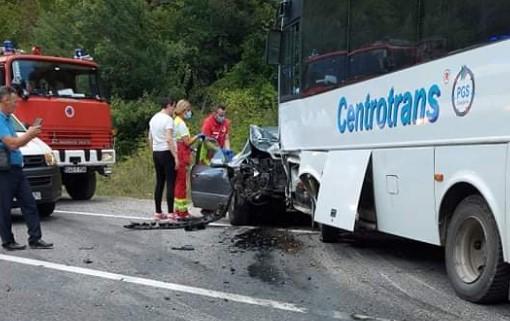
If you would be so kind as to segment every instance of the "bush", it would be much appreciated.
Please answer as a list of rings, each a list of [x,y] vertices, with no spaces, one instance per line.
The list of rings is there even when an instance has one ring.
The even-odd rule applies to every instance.
[[[112,175],[109,177],[98,176],[97,195],[121,196],[126,196],[140,198],[152,198],[154,187],[154,170],[151,150],[146,143],[142,144],[140,143],[134,154],[115,164]]]
[[[116,131],[116,149],[119,161],[137,151],[140,141],[146,140],[149,120],[154,114],[160,110],[160,106],[155,99],[146,96],[140,99],[131,101],[122,100],[117,98],[113,99],[111,105],[112,111],[113,125]]]
[[[249,132],[249,125],[253,124],[261,126],[277,126],[277,112],[276,93],[273,87],[269,84],[265,84],[255,88],[239,89],[218,89],[213,91],[211,95],[213,100],[227,106],[227,116],[232,122],[231,130],[230,134],[231,146],[234,151],[239,151],[244,145],[247,139]]]

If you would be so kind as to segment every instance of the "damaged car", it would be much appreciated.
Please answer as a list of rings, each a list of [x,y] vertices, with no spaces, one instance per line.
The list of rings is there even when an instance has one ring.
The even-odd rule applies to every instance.
[[[213,139],[207,138],[197,147],[195,163],[191,172],[191,193],[194,206],[207,211],[215,211],[223,209],[227,212],[231,225],[244,225],[250,223],[250,218],[269,206],[274,207],[285,208],[285,201],[286,175],[279,151],[278,129],[274,127],[259,127],[251,124],[248,139],[242,151],[229,161],[225,154]]]

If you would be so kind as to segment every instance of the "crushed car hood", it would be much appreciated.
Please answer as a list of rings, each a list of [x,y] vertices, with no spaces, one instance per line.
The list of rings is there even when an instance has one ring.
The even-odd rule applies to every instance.
[[[250,134],[248,140],[245,145],[241,152],[234,156],[234,158],[227,165],[234,168],[239,166],[244,160],[250,156],[252,152],[252,147],[260,151],[270,154],[273,158],[277,158],[276,154],[278,154],[279,150],[279,146],[278,127],[261,127],[254,125],[250,125]]]
[[[254,125],[250,125],[250,135],[249,139],[252,145],[259,150],[267,152],[271,152],[275,147],[278,148],[279,146],[278,127],[261,127]]]

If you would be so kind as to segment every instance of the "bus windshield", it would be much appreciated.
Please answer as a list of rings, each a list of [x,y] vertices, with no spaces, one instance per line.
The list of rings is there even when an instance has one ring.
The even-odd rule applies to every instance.
[[[52,96],[78,98],[100,98],[97,69],[92,67],[46,61],[24,60],[15,60],[12,64],[12,75],[13,83],[17,83],[27,90],[30,95],[45,96]]]

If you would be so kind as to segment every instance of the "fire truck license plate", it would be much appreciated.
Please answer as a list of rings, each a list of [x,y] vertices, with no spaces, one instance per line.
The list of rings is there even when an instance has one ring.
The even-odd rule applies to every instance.
[[[64,173],[86,173],[87,170],[85,166],[74,166],[70,167],[64,167]]]

